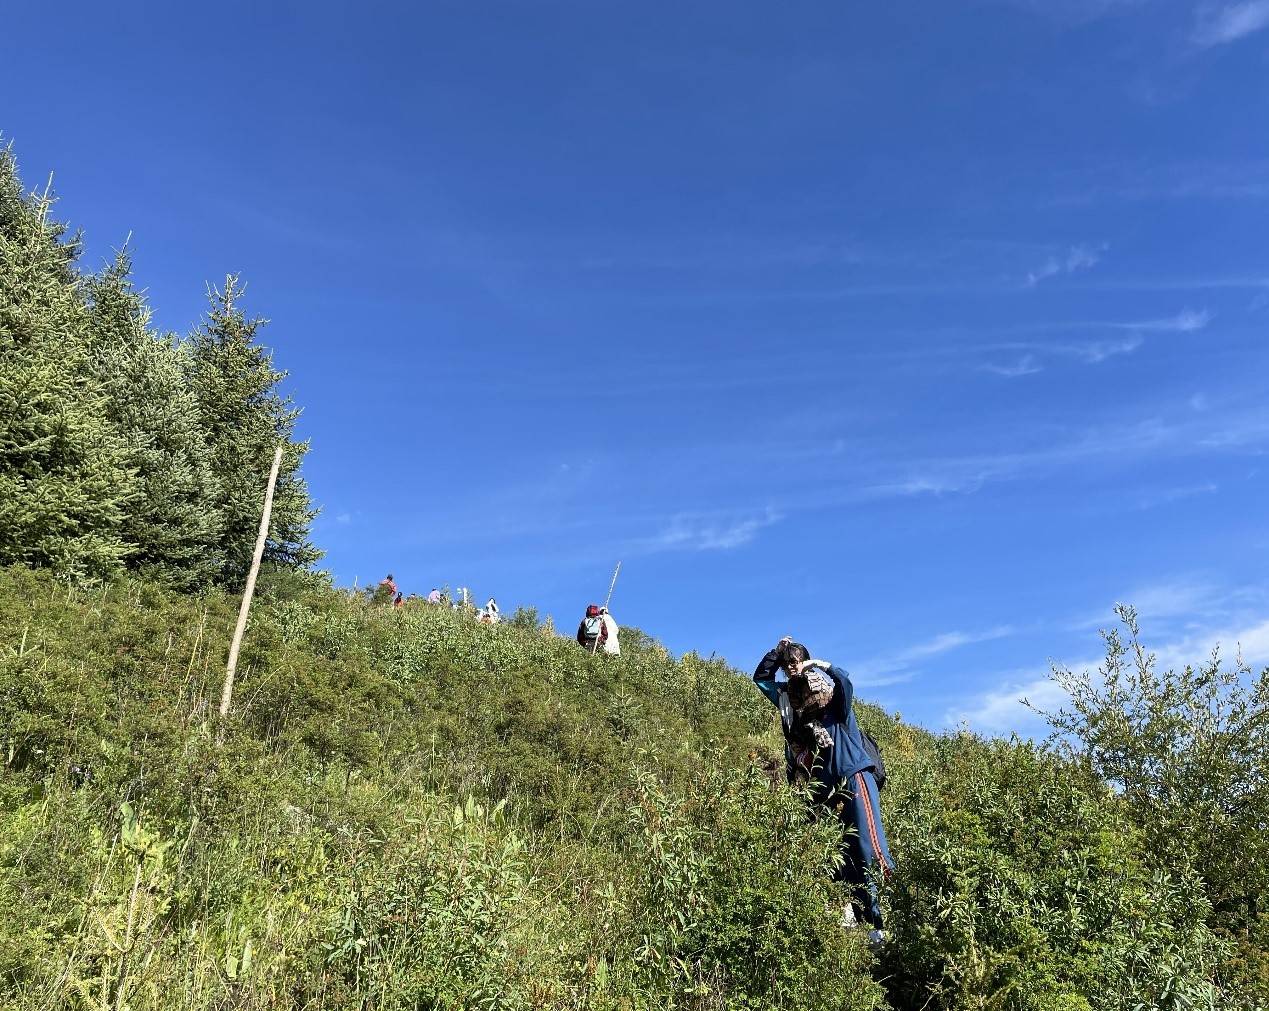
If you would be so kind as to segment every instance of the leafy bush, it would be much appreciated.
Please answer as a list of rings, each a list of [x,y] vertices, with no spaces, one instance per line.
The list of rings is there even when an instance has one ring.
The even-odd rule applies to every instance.
[[[507,622],[512,626],[523,630],[534,631],[539,627],[538,610],[534,607],[519,606]]]
[[[899,1007],[966,1008],[1066,1009],[1209,1008],[1237,1006],[1232,994],[1224,993],[1215,980],[1227,951],[1203,922],[1204,898],[1192,876],[1175,879],[1143,862],[1142,848],[1122,809],[1099,781],[1027,743],[981,740],[964,734],[941,742],[924,767],[928,774],[940,765],[944,771],[904,807],[892,830],[901,855],[891,894],[893,940],[884,957],[893,1002]]]
[[[1063,753],[1114,787],[1132,824],[1139,830],[1152,860],[1175,876],[1192,879],[1203,900],[1195,907],[1219,933],[1238,944],[1240,972],[1268,1003],[1269,999],[1269,832],[1269,667],[1256,674],[1240,660],[1224,667],[1218,652],[1199,665],[1159,672],[1156,657],[1141,644],[1135,611],[1125,605],[1116,609],[1127,633],[1127,642],[1115,628],[1104,633],[1107,649],[1106,661],[1096,674],[1059,669],[1055,677],[1070,696],[1069,706],[1049,716]]]
[[[834,822],[808,820],[803,797],[773,786],[756,768],[740,773],[714,766],[687,798],[669,797],[649,774],[641,775],[630,817],[645,855],[638,880],[633,922],[640,931],[636,960],[641,976],[658,989],[676,995],[675,1007],[775,1009],[789,1007],[864,1009],[884,1006],[882,991],[868,973],[871,960],[861,935],[844,933],[839,923],[845,898],[828,880],[827,871],[839,855],[841,839]]]
[[[500,1009],[527,1006],[524,993],[530,967],[517,957],[512,941],[524,928],[518,918],[527,882],[523,842],[515,832],[500,830],[501,803],[489,811],[471,799],[448,815],[435,810],[409,820],[409,833],[387,846],[358,849],[349,876],[356,887],[342,896],[327,948],[326,965],[347,987],[340,998],[353,1005],[384,1009],[427,1007]]]

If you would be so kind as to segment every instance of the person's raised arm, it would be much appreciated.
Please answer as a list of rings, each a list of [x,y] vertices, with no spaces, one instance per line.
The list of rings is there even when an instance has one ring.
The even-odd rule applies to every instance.
[[[843,716],[848,713],[853,701],[853,685],[846,671],[828,661],[820,659],[809,659],[797,665],[796,669],[799,673],[813,667],[817,667],[827,673],[834,686],[833,704],[840,707],[840,711]]]
[[[849,714],[853,701],[853,685],[846,671],[832,664],[820,663],[834,683],[835,689],[834,696],[841,701],[841,712],[843,716]]]
[[[772,704],[779,709],[779,692],[775,681],[776,673],[781,663],[780,646],[778,645],[766,653],[760,661],[752,676],[757,687]]]

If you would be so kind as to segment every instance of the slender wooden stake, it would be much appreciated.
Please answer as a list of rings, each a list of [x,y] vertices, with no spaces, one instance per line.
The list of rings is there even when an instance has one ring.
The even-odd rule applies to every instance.
[[[621,563],[620,559],[615,569],[605,603],[605,610],[610,605],[612,596],[622,563]]]
[[[605,603],[604,608],[606,611],[611,602],[611,599],[620,570],[622,562],[619,560],[613,575]],[[596,655],[599,643],[599,637],[597,637],[592,649],[592,655]]]
[[[230,650],[226,674],[219,711],[222,723],[229,711],[240,648],[248,618],[250,606],[267,539],[275,486],[283,450],[280,444],[276,449],[267,485],[259,531]]]

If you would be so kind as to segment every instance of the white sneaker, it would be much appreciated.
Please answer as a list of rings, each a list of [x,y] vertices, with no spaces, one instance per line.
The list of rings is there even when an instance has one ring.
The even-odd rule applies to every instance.
[[[888,935],[884,930],[878,929],[873,929],[869,931],[868,940],[871,947],[878,948],[882,946],[888,939]]]

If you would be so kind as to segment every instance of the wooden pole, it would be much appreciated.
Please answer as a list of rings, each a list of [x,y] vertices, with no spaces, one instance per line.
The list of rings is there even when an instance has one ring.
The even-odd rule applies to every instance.
[[[233,638],[231,644],[219,712],[222,722],[227,715],[230,707],[239,653],[248,618],[250,606],[268,534],[275,487],[284,448],[279,444],[275,452],[267,485],[262,514],[251,566],[248,576]]]
[[[606,612],[611,602],[611,599],[620,570],[622,562],[619,560],[610,583],[610,587],[607,595],[604,608]],[[592,648],[592,655],[596,655],[600,640],[598,636]]]
[[[611,602],[611,599],[620,570],[622,562],[619,560],[614,572],[604,606],[606,611]]]

